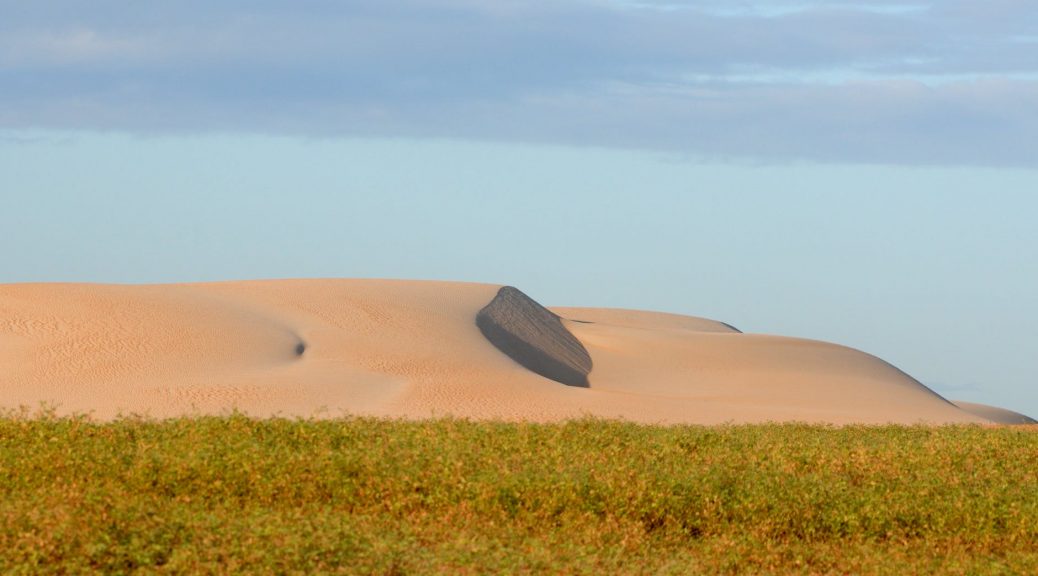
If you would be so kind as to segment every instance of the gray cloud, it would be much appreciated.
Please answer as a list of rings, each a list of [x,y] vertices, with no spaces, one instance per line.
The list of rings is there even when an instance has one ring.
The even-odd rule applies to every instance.
[[[479,138],[662,149],[700,156],[770,160],[1012,165],[1038,167],[1033,153],[1038,126],[1038,29],[1024,2],[949,0],[934,4],[895,2],[709,2],[592,0],[570,1],[387,0],[380,2],[304,1],[132,3],[97,0],[93,2],[0,2],[0,128],[112,129],[145,132],[226,130],[311,135],[359,135]]]

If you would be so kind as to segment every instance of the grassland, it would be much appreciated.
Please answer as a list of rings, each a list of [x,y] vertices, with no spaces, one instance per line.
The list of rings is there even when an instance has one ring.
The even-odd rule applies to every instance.
[[[355,573],[359,574],[490,573],[642,573],[967,574],[1038,573],[1038,430],[1023,428],[943,427],[817,427],[798,425],[707,427],[656,427],[590,420],[551,425],[486,423],[452,420],[405,422],[358,419],[341,421],[251,420],[240,416],[162,421],[127,419],[99,425],[80,418],[0,417],[0,573]]]

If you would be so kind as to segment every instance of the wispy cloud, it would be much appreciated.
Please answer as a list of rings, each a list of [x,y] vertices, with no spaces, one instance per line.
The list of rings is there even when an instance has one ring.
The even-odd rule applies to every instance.
[[[1028,49],[1038,32],[1026,0],[915,2],[780,2],[573,0],[395,0],[331,3],[318,0],[204,3],[198,0],[172,3],[0,1],[0,128],[116,129],[142,132],[227,130],[312,135],[437,136],[666,149],[702,156],[861,162],[1001,164],[1038,167],[1038,157],[1030,152],[1038,141],[1038,51]]]

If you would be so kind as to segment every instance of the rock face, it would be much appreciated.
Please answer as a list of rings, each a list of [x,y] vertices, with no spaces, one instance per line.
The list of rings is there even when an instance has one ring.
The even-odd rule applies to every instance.
[[[499,350],[524,367],[546,378],[571,386],[589,387],[588,376],[592,369],[592,359],[583,345],[565,326],[559,316],[544,307],[516,288],[507,286],[501,288],[493,300],[477,313],[476,323],[483,335]]]

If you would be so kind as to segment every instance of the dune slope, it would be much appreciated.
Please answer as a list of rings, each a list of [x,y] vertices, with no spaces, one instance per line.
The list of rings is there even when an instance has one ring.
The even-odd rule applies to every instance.
[[[743,334],[723,322],[662,313],[584,308],[547,309],[514,288],[483,284],[378,280],[282,280],[145,286],[70,284],[0,284],[0,408],[52,406],[60,413],[81,412],[104,418],[133,412],[158,417],[240,411],[256,416],[334,417],[351,414],[412,418],[449,415],[475,418],[553,420],[589,415],[654,423],[696,423],[788,421],[843,423],[990,422],[988,416],[959,409],[899,370],[868,354],[832,344],[783,337]]]
[[[975,403],[959,401],[954,401],[954,404],[961,409],[969,413],[986,419],[996,424],[1015,425],[1033,425],[1038,424],[1038,420],[1017,412],[1003,408]]]

